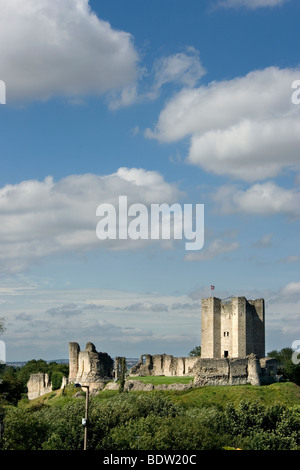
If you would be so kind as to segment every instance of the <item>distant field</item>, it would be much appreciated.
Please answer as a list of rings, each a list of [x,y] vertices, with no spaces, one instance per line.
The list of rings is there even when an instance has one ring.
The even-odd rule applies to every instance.
[[[128,377],[128,379],[133,380],[137,380],[141,381],[146,384],[150,383],[154,385],[167,384],[179,383],[182,384],[187,384],[192,381],[193,381],[193,377],[186,377],[188,376],[180,377],[176,377],[156,376],[144,376],[142,377]]]

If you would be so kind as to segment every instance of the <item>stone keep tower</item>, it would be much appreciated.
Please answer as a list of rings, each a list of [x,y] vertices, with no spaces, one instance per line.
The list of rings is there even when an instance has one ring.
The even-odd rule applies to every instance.
[[[244,297],[233,297],[228,302],[214,297],[202,299],[201,322],[201,358],[243,358],[253,353],[261,358],[265,356],[265,316],[264,299],[248,300]]]

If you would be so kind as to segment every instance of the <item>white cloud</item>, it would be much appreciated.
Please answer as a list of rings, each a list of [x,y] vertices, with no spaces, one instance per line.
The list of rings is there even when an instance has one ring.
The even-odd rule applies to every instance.
[[[163,87],[168,84],[172,84],[176,86],[193,88],[205,73],[205,70],[200,60],[199,53],[194,47],[187,47],[184,52],[180,52],[172,55],[162,57],[155,60],[151,73],[144,69],[140,69],[139,81],[136,83],[124,88],[121,92],[115,92],[110,94],[110,98],[109,105],[111,109],[116,109],[120,107],[131,105],[135,103],[142,103],[154,100],[158,98]]]
[[[168,307],[169,306],[164,303],[159,303],[146,301],[144,302],[139,302],[125,307],[124,310],[129,311],[133,311],[142,312],[146,311],[155,312],[163,312],[163,311],[167,312],[168,311]]]
[[[292,282],[288,284],[283,288],[282,289],[280,293],[281,296],[293,296],[297,295],[300,300],[300,282],[299,282],[295,281],[297,282]]]
[[[187,161],[202,168],[206,171],[221,175],[228,175],[250,181],[260,180],[276,176],[285,168],[296,168],[299,163],[298,151],[300,140],[300,126],[298,110],[291,100],[292,93],[291,84],[299,75],[299,70],[271,68],[250,72],[245,76],[225,81],[217,82],[191,89],[184,88],[169,101],[161,112],[154,130],[146,129],[145,136],[164,142],[174,142],[190,136],[191,142]]]
[[[183,86],[194,87],[201,77],[204,75],[205,71],[200,61],[198,51],[191,47],[190,46],[185,54],[184,52],[157,59],[154,65],[154,88],[159,89],[164,85],[168,83],[176,83]]]
[[[200,166],[207,171],[220,175],[225,174],[249,181],[262,180],[266,178],[277,176],[283,168],[299,166],[300,122],[293,117],[285,117],[281,118],[270,118],[264,121],[253,121],[245,120],[224,130],[215,129],[202,134],[196,134],[192,136],[188,160],[189,163]]]
[[[0,41],[1,75],[7,86],[7,101],[32,99],[39,100],[58,95],[67,96],[94,94],[101,94],[113,89],[120,89],[134,82],[137,77],[137,64],[139,59],[130,34],[113,29],[109,23],[100,19],[91,11],[88,0],[0,0],[1,15],[0,20]]]
[[[3,290],[1,298],[5,300],[6,323],[7,329],[3,337],[7,345],[7,361],[42,357],[46,359],[68,358],[68,341],[77,341],[83,349],[87,341],[92,341],[98,350],[107,352],[111,355],[125,355],[129,357],[138,357],[142,353],[168,353],[176,355],[186,355],[200,339],[200,309],[196,308],[190,313],[191,299],[184,295],[162,295],[158,293],[95,289],[41,289],[37,287],[28,288],[26,283],[23,290],[19,284],[18,289],[14,291],[9,288]],[[139,304],[144,307],[143,311],[139,308],[126,308]],[[23,312],[26,303],[26,313]],[[171,341],[167,344],[168,337]],[[169,314],[164,313],[168,310]]]
[[[290,0],[222,0],[218,2],[218,6],[227,7],[227,8],[236,7],[246,7],[253,10],[258,8],[265,7],[271,7],[280,6]]]
[[[230,242],[223,240],[218,238],[209,244],[207,248],[205,247],[199,252],[187,253],[185,257],[186,261],[194,261],[209,260],[221,255],[227,253],[233,252],[239,248],[239,243],[234,241]]]
[[[2,270],[13,272],[21,271],[34,262],[46,256],[75,250],[79,251],[100,248],[104,244],[96,236],[96,226],[99,219],[96,215],[96,210],[99,205],[105,203],[113,204],[118,207],[119,195],[128,195],[128,205],[135,203],[149,204],[154,203],[172,203],[182,195],[175,185],[167,183],[159,173],[140,169],[120,168],[116,173],[104,176],[91,174],[71,175],[56,182],[51,177],[47,177],[44,181],[29,180],[13,185],[7,185],[0,189],[0,258]],[[120,249],[135,249],[139,246],[138,241],[124,240],[115,240],[113,245],[108,246]]]
[[[279,262],[282,263],[296,263],[300,261],[300,256],[298,255],[290,255],[285,258],[280,259]]]
[[[272,241],[273,235],[272,233],[265,235],[259,239],[259,240],[254,243],[253,244],[254,247],[263,248],[269,247],[272,245]]]
[[[300,192],[295,189],[286,189],[279,186],[272,182],[266,182],[261,184],[259,183],[252,186],[246,190],[239,189],[235,186],[227,185],[220,187],[212,196],[213,200],[217,203],[219,211],[225,214],[232,213],[238,213],[264,215],[268,215],[283,214],[292,218],[300,218]]]

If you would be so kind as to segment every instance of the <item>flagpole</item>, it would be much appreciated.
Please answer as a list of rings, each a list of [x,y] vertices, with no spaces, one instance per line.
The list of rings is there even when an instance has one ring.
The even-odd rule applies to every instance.
[[[213,285],[210,286],[210,291],[211,295],[209,296],[213,297],[212,292],[215,288],[215,286]]]

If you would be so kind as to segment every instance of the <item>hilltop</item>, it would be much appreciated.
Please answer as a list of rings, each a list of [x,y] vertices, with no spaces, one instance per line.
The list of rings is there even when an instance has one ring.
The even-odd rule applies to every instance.
[[[231,386],[212,386],[192,388],[188,390],[180,391],[171,390],[161,391],[136,391],[127,393],[138,395],[143,394],[160,394],[169,398],[175,404],[183,405],[185,408],[194,407],[199,408],[216,406],[220,408],[225,408],[228,402],[238,406],[241,401],[248,401],[252,403],[258,403],[267,406],[279,404],[289,407],[295,406],[300,406],[300,387],[294,383],[288,382],[283,382],[262,386],[243,385]],[[61,390],[54,391],[30,401],[25,399],[20,402],[19,406],[34,407],[42,403],[50,405],[60,403],[60,405],[74,398],[78,391],[69,385],[66,390],[64,395]],[[93,399],[102,401],[109,399],[116,395],[119,395],[118,391],[104,390],[96,395]],[[171,381],[164,378],[152,377],[139,377],[138,379],[148,383],[152,380],[155,383],[170,383]],[[173,384],[177,378],[173,378]]]

